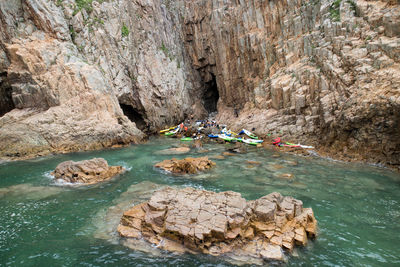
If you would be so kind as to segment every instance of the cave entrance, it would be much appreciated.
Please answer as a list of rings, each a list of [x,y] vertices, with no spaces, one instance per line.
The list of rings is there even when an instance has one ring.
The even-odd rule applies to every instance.
[[[146,129],[146,123],[142,115],[134,108],[130,105],[128,105],[120,103],[120,106],[125,116],[127,116],[131,121],[135,123],[138,129],[142,130],[142,131]]]
[[[7,77],[7,73],[0,73],[0,117],[2,117],[2,116],[10,111],[15,108],[14,101],[13,103],[12,96],[12,89],[8,81]]]
[[[216,78],[214,74],[211,74],[212,77],[211,81],[205,83],[205,90],[203,95],[203,99],[204,107],[208,113],[216,112],[217,110],[217,104],[219,97],[218,89],[216,81]]]

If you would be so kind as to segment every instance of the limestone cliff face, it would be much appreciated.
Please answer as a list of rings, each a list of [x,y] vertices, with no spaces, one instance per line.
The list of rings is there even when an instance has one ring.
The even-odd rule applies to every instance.
[[[164,125],[177,123],[191,112],[194,101],[191,94],[195,86],[194,78],[182,45],[178,12],[171,12],[178,7],[162,4],[158,1],[104,1],[98,2],[86,1],[14,0],[0,2],[0,82],[0,157],[5,158],[26,158],[50,153],[100,148],[140,141],[144,136],[143,132],[151,132]],[[201,105],[196,108],[201,114],[205,112]]]
[[[311,142],[323,149],[349,157],[366,158],[373,162],[385,162],[399,167],[400,162],[400,64],[400,7],[397,1],[351,1],[347,0],[329,1],[322,0],[310,1],[297,0],[293,1],[216,1],[198,0],[186,2],[185,17],[185,44],[194,66],[206,82],[215,76],[220,97],[218,107],[219,119],[235,128],[254,127],[259,134],[273,133],[300,141]]]
[[[218,108],[218,118],[234,128],[255,128],[258,134],[274,133],[297,141],[311,143],[328,152],[400,166],[400,64],[400,9],[398,1],[336,0],[273,0],[239,1],[205,0],[139,0],[89,1],[14,0],[0,2],[0,157],[32,156],[54,152],[104,147],[141,140],[144,132],[152,132],[163,126],[176,123],[192,113],[199,117]]]

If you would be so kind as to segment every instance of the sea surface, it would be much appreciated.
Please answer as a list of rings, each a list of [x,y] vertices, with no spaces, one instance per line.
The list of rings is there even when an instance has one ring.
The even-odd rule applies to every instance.
[[[400,266],[400,174],[384,169],[363,164],[343,163],[316,157],[299,157],[261,148],[247,147],[247,153],[214,160],[218,165],[209,172],[188,176],[175,176],[154,168],[155,163],[172,157],[181,158],[188,156],[216,156],[230,148],[229,144],[205,144],[202,151],[192,149],[190,153],[179,155],[165,155],[161,150],[181,145],[180,140],[160,137],[151,139],[148,143],[124,148],[50,156],[32,160],[0,163],[0,266],[219,266],[233,266],[222,257],[199,255],[178,255],[161,251],[151,246],[134,250],[124,245],[125,241],[114,232],[122,211],[128,207],[146,200],[154,190],[166,185],[182,187],[189,186],[219,192],[229,190],[240,192],[245,199],[252,200],[275,191],[303,200],[304,207],[312,207],[319,225],[319,237],[303,248],[297,248],[282,266]],[[128,171],[104,183],[88,186],[73,186],[55,181],[49,173],[60,163],[67,160],[83,160],[95,157],[105,158],[110,165],[123,165]],[[293,179],[281,178],[285,174],[293,174]],[[247,160],[258,161],[260,164],[248,164]]]

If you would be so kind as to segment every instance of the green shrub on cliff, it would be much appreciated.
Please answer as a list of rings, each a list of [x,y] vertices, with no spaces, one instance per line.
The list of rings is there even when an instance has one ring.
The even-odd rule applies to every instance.
[[[75,8],[74,13],[78,13],[80,10],[84,9],[89,13],[91,13],[93,9],[92,6],[92,4],[93,0],[75,0],[76,4],[76,10]]]
[[[121,30],[122,37],[127,37],[129,34],[129,30],[128,28],[124,23]]]
[[[331,5],[329,10],[331,19],[334,21],[340,21],[340,5],[342,0],[335,0]]]

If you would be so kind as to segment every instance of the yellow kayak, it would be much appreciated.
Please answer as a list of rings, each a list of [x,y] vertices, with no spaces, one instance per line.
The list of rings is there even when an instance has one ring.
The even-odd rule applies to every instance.
[[[174,129],[179,126],[174,126],[172,127],[171,127],[167,129],[162,130],[158,133],[164,133]]]

